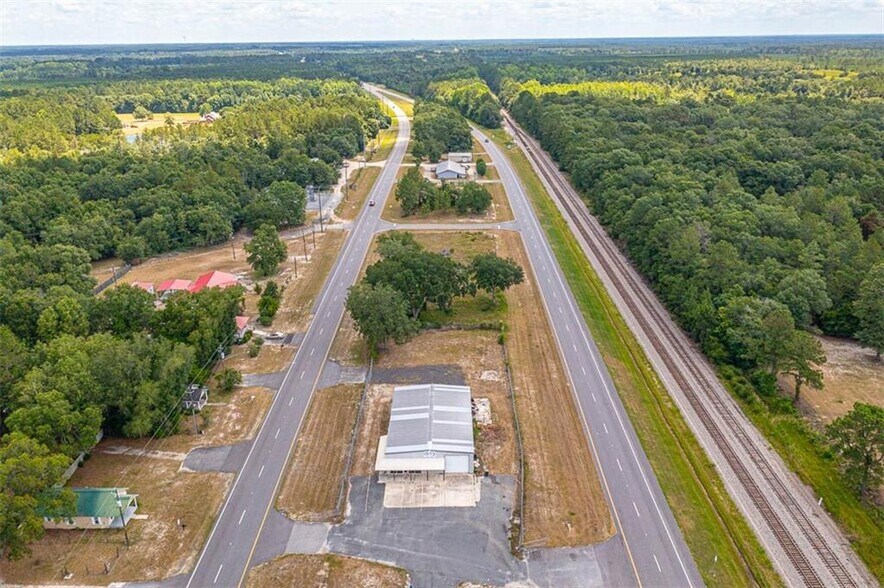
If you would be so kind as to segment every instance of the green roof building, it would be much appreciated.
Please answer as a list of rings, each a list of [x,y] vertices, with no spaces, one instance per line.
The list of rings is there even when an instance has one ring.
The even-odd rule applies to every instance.
[[[129,493],[127,488],[71,488],[77,497],[77,509],[76,514],[73,518],[53,519],[49,517],[44,517],[44,528],[51,529],[83,529],[122,528],[134,515],[137,509],[137,495]]]

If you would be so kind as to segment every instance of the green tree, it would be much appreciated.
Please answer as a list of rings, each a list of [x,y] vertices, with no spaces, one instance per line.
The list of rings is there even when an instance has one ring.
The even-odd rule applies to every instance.
[[[458,213],[462,214],[470,212],[477,214],[484,214],[490,206],[492,201],[491,193],[483,186],[474,182],[464,184],[457,196],[455,206]]]
[[[884,408],[864,403],[855,403],[852,410],[829,424],[825,430],[833,449],[841,458],[844,473],[849,483],[861,494],[879,488],[884,472]]]
[[[120,336],[128,336],[134,333],[147,330],[155,313],[154,302],[154,296],[143,289],[127,284],[121,284],[116,287],[105,291],[102,296],[96,299],[92,307],[91,320],[94,331],[109,331]]]
[[[798,327],[808,328],[812,323],[814,318],[833,305],[826,291],[826,283],[819,271],[807,268],[792,271],[781,280],[777,288],[776,299],[786,305],[790,310]]]
[[[786,347],[786,355],[782,371],[794,377],[795,387],[794,402],[799,399],[802,385],[806,383],[813,388],[820,390],[823,386],[823,372],[817,368],[826,362],[826,358],[819,340],[807,332],[796,330]]]
[[[392,288],[384,285],[373,286],[363,281],[349,288],[346,306],[354,321],[357,331],[364,338],[373,356],[391,339],[399,344],[404,343],[418,331],[417,322],[409,317],[407,305],[401,294]]]
[[[41,313],[37,322],[37,333],[40,340],[47,341],[63,334],[82,336],[88,334],[89,328],[88,314],[81,303],[75,297],[63,296],[54,305],[46,309]]]
[[[238,370],[231,368],[225,368],[215,375],[215,382],[217,386],[217,391],[222,394],[227,394],[232,393],[235,388],[242,383],[242,373]]]
[[[122,259],[127,265],[138,265],[147,256],[148,246],[147,242],[143,237],[136,235],[129,235],[121,240],[118,244],[115,251],[116,255]]]
[[[52,452],[45,446],[21,433],[15,432],[3,437],[0,441],[0,555],[11,560],[19,559],[29,552],[28,545],[44,536],[43,516],[58,518],[74,515],[76,510],[76,497],[69,489],[57,489],[55,486],[70,463],[70,459],[64,455]]]
[[[483,158],[478,158],[476,162],[476,171],[479,176],[485,176],[487,172],[487,165]]]
[[[62,393],[55,391],[37,393],[34,398],[28,399],[28,403],[12,412],[5,423],[10,431],[24,434],[49,448],[53,452],[62,453],[72,458],[82,451],[90,449],[95,443],[95,439],[101,427],[102,419],[101,411],[97,407],[90,405],[78,410],[74,409]]]
[[[267,276],[275,273],[280,263],[287,258],[287,249],[284,243],[279,237],[277,229],[271,225],[265,224],[256,230],[251,241],[245,244],[244,248],[247,253],[247,260],[253,268],[257,276]]]
[[[259,322],[264,326],[269,326],[278,310],[281,302],[282,290],[275,281],[270,280],[265,286],[262,291],[259,299],[257,305],[259,313]]]
[[[471,272],[477,286],[491,295],[492,299],[497,300],[497,294],[524,281],[524,271],[516,262],[508,258],[502,258],[493,253],[476,255],[473,259],[470,266]]]
[[[880,262],[872,267],[865,279],[861,283],[858,297],[854,304],[855,312],[859,320],[860,328],[856,335],[859,340],[876,351],[876,358],[880,361],[882,352],[884,348],[884,262]]]
[[[148,109],[141,105],[139,105],[134,108],[133,112],[133,116],[135,120],[151,120],[153,117],[153,113]]]
[[[12,408],[14,401],[13,385],[23,377],[30,365],[31,359],[28,348],[7,326],[0,324],[0,430],[3,430],[4,421],[8,413]]]

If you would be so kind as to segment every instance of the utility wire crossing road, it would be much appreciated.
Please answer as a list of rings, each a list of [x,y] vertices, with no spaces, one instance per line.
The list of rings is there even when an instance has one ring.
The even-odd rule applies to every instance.
[[[396,113],[399,127],[395,145],[367,200],[374,200],[378,206],[372,207],[365,205],[347,238],[315,307],[314,318],[251,446],[250,450],[218,517],[207,542],[187,583],[187,587],[237,586],[244,582],[254,549],[274,500],[308,406],[343,314],[347,290],[356,280],[373,237],[380,224],[380,215],[404,157],[410,132],[410,123],[402,110],[381,95],[377,88],[366,85],[367,90],[385,101]]]

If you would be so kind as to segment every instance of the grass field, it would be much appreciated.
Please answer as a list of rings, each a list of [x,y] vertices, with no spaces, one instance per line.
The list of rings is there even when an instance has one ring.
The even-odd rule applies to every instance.
[[[290,461],[276,504],[276,508],[294,520],[335,522],[341,513],[335,511],[352,431],[356,417],[363,386],[358,385],[341,385],[317,390],[312,398],[307,416],[298,437],[295,451]]]
[[[144,130],[162,127],[165,126],[167,116],[171,116],[176,124],[187,122],[199,121],[200,117],[199,113],[154,113],[153,118],[149,120],[136,120],[132,114],[116,114],[123,127],[122,131],[125,136],[140,135]]]
[[[288,555],[279,557],[252,569],[247,577],[246,584],[247,588],[275,588],[281,586],[305,588],[405,588],[408,584],[408,574],[403,569],[358,558],[329,554],[323,555]]]
[[[726,491],[720,478],[647,361],[642,350],[586,258],[564,219],[554,205],[524,154],[514,148],[509,150],[509,156],[520,177],[604,359],[652,466],[683,533],[704,580],[710,585],[733,586],[764,585],[777,586],[783,585],[758,541]],[[504,130],[484,131],[504,148],[512,142]]]
[[[350,185],[355,184],[355,187],[350,189],[347,195],[347,199],[342,201],[335,210],[335,215],[344,220],[353,220],[361,210],[365,201],[381,172],[382,168],[375,166],[368,166],[364,168],[354,170],[350,175],[349,179]]]

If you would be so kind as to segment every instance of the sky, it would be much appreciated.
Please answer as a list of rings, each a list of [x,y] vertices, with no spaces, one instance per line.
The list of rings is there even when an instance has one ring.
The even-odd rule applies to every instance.
[[[468,39],[785,35],[804,34],[884,34],[884,0],[470,0],[351,0],[0,0],[0,56],[4,45],[107,44],[241,42],[284,42]]]

